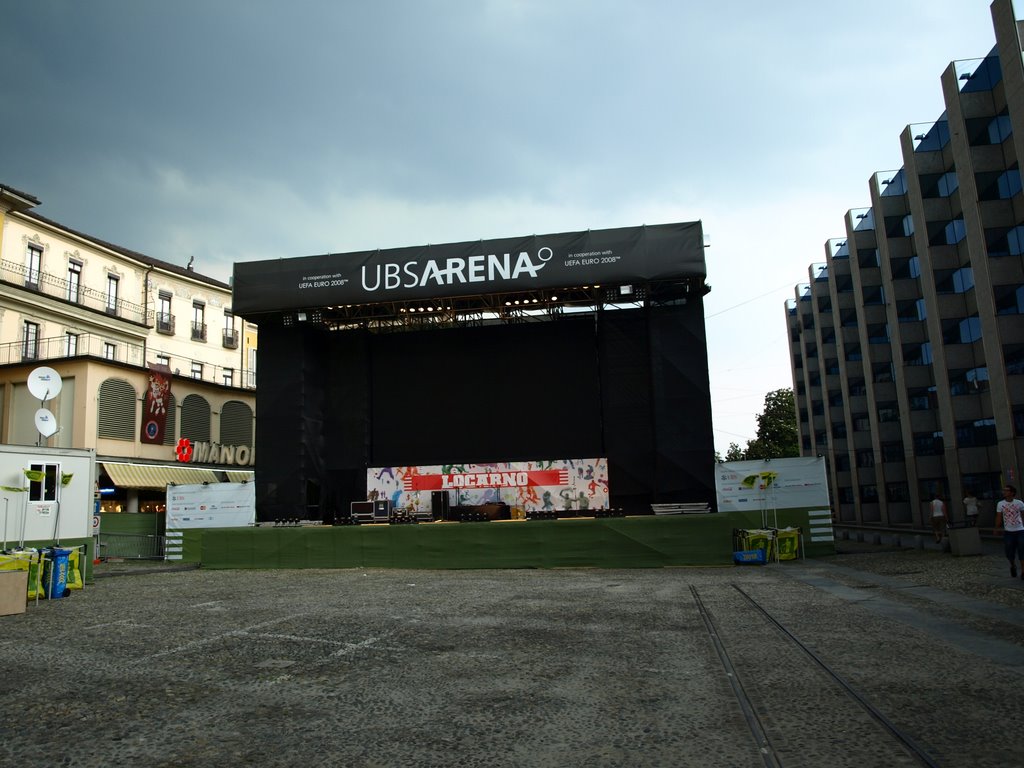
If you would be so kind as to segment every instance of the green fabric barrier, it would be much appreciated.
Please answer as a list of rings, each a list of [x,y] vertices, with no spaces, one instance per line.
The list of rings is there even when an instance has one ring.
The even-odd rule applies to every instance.
[[[201,563],[206,568],[358,568],[464,569],[585,567],[622,568],[730,565],[732,550],[731,543],[732,521],[728,515],[705,515],[511,522],[298,528],[293,527],[210,529],[202,530]]]

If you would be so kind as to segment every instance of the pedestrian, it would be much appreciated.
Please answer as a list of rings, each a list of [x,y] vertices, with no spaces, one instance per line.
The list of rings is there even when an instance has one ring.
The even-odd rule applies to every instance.
[[[966,525],[969,527],[976,527],[979,513],[979,503],[974,493],[973,489],[968,489],[967,494],[963,501],[965,510]]]
[[[1003,489],[1004,499],[996,505],[994,533],[1002,526],[1004,543],[1004,552],[1010,564],[1010,577],[1017,577],[1017,560],[1021,565],[1021,578],[1024,579],[1024,502],[1015,498],[1016,488],[1011,485],[1006,485]]]
[[[948,518],[946,508],[940,493],[936,492],[930,505],[931,509],[931,523],[935,542],[941,544],[943,539],[948,522]]]

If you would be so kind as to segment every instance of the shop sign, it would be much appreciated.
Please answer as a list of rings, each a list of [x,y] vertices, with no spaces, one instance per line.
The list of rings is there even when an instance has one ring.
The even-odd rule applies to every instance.
[[[225,445],[208,442],[193,442],[186,438],[180,438],[175,450],[176,460],[180,463],[192,463],[215,464],[231,466],[254,466],[254,452],[246,445]]]

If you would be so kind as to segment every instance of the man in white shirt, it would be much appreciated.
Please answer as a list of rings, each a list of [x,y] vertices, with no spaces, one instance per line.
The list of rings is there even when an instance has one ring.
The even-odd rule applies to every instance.
[[[1016,577],[1018,572],[1015,560],[1021,564],[1021,578],[1024,579],[1024,502],[1015,498],[1016,488],[1011,485],[1006,485],[1003,489],[1004,500],[998,503],[995,514],[995,533],[1001,526],[1003,530],[1005,554],[1010,564],[1010,571],[1011,577]]]
[[[936,542],[941,544],[947,527],[948,519],[945,505],[940,494],[936,492],[931,503],[931,523],[934,537]]]

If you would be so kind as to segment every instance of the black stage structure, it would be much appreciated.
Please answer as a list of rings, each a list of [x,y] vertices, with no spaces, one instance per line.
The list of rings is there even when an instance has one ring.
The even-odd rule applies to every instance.
[[[233,267],[233,312],[259,326],[256,451],[257,519],[263,521],[300,518],[330,521],[367,497],[367,468],[607,456],[611,505],[630,514],[650,514],[651,504],[706,503],[714,509],[713,445],[703,298],[708,291],[701,222],[691,222],[239,263]]]

